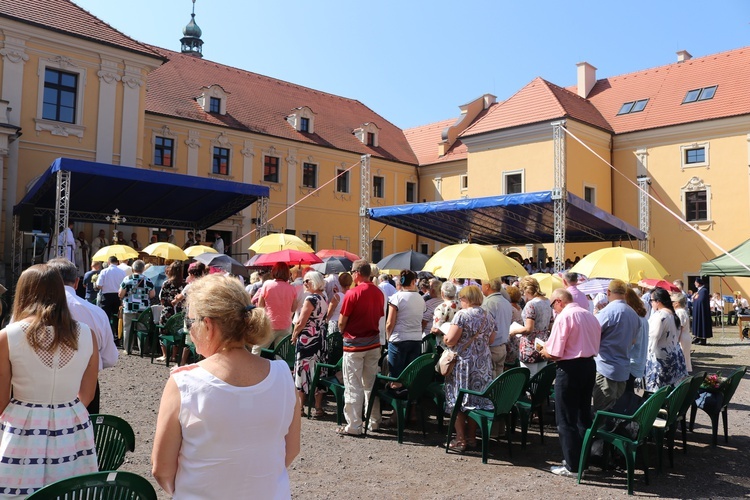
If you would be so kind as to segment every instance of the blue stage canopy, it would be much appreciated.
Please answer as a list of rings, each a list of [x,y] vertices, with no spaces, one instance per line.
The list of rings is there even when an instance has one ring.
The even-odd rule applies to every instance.
[[[126,225],[200,230],[208,228],[224,220],[255,202],[259,197],[269,197],[269,187],[195,176],[64,158],[58,158],[37,180],[29,191],[14,209],[14,215],[25,206],[33,205],[35,214],[54,213],[57,193],[57,171],[71,171],[69,191],[69,220],[106,223],[105,215],[112,215],[116,208],[127,220]]]
[[[479,244],[508,245],[554,243],[554,204],[551,191],[507,195],[372,208],[369,212],[370,219],[445,243],[455,243],[466,239]],[[576,196],[568,192],[566,215],[566,242],[585,242],[614,241],[646,238],[645,233]]]

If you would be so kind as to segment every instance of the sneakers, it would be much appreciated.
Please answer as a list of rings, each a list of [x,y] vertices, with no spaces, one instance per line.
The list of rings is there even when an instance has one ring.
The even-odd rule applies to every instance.
[[[577,472],[573,472],[569,470],[565,461],[563,459],[562,465],[558,466],[552,466],[549,471],[554,474],[559,476],[577,478]]]

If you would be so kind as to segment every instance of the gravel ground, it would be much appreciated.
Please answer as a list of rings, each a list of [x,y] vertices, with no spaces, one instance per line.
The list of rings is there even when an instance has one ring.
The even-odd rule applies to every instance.
[[[365,497],[408,498],[531,498],[536,497],[596,499],[627,496],[625,471],[590,470],[580,486],[573,479],[553,476],[548,468],[561,462],[561,454],[555,426],[545,426],[545,443],[541,445],[537,425],[531,425],[528,444],[525,450],[520,447],[520,431],[513,436],[512,459],[506,445],[492,442],[489,463],[483,466],[480,450],[461,455],[445,454],[443,434],[438,434],[434,413],[424,438],[417,423],[407,427],[403,444],[397,444],[395,428],[371,433],[365,439],[335,435],[335,403],[330,399],[327,404],[328,416],[321,420],[302,420],[302,452],[289,469],[294,498],[346,498]],[[750,447],[750,431],[746,425],[750,401],[749,374],[738,388],[729,408],[729,444],[720,437],[718,448],[710,447],[710,419],[699,410],[694,433],[688,433],[688,451],[684,455],[678,439],[674,468],[669,468],[666,455],[664,472],[658,476],[651,467],[649,486],[645,484],[642,469],[635,471],[635,495],[668,498],[734,498],[750,496],[750,476],[747,465],[747,451]],[[137,447],[121,468],[150,478],[162,498],[168,498],[151,477],[150,457],[160,396],[170,371],[162,364],[151,364],[148,359],[124,355],[116,366],[101,373],[101,412],[122,416],[134,427]],[[693,370],[728,373],[737,366],[750,365],[750,341],[740,342],[735,327],[726,327],[724,334],[718,327],[710,346],[693,346]],[[655,463],[655,450],[652,446],[650,455]]]

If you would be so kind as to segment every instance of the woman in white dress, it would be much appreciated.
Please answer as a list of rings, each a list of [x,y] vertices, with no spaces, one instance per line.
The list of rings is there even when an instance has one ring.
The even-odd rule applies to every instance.
[[[688,373],[692,372],[692,366],[690,354],[692,339],[690,332],[690,322],[688,313],[686,307],[687,301],[686,294],[679,292],[677,293],[672,293],[671,298],[675,312],[680,321],[680,326],[679,343],[683,352]]]
[[[98,372],[98,349],[95,337],[87,326],[72,319],[68,308],[62,279],[58,271],[43,263],[26,269],[18,280],[13,309],[14,322],[0,332],[0,428],[0,498],[24,498],[47,484],[73,476],[98,471],[93,431],[86,407],[94,397]]]
[[[250,353],[244,346],[262,344],[271,336],[270,323],[264,311],[251,305],[251,299],[237,279],[215,274],[192,283],[188,299],[188,325],[198,353],[207,358],[200,362],[174,370],[166,384],[160,406],[152,455],[153,475],[161,487],[175,499],[236,498],[249,495],[256,498],[291,498],[287,468],[300,451],[300,408],[288,366],[284,360],[270,361]]]

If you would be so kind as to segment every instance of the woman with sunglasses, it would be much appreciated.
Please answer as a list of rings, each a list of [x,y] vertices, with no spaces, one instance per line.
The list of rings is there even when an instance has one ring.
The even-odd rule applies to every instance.
[[[670,294],[664,289],[657,287],[652,291],[650,300],[652,308],[652,314],[649,320],[649,335],[647,357],[645,373],[645,390],[652,393],[665,386],[674,386],[682,379],[688,375],[685,358],[679,343],[680,331],[680,319],[675,313]]]
[[[328,306],[323,294],[326,283],[322,274],[316,271],[310,271],[305,275],[303,285],[306,293],[299,317],[292,334],[292,342],[295,347],[295,359],[294,372],[295,384],[300,403],[300,408],[304,408],[310,390],[314,390],[311,386],[316,364],[326,360],[326,335],[327,331],[326,316]],[[315,416],[319,418],[323,416],[322,404],[323,392],[316,392],[315,399]]]
[[[188,298],[188,326],[198,352],[206,358],[201,362],[174,370],[166,384],[160,405],[152,454],[153,474],[160,486],[173,498],[236,498],[239,492],[251,492],[256,498],[290,498],[290,487],[287,468],[300,451],[300,412],[288,366],[284,360],[270,361],[250,353],[244,346],[264,343],[271,334],[269,321],[264,311],[251,305],[249,296],[237,279],[220,275],[209,275],[193,283]]]

